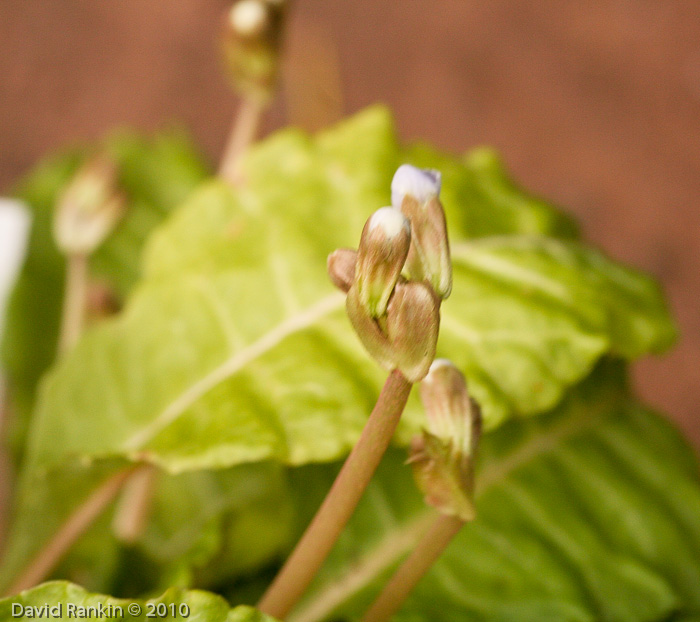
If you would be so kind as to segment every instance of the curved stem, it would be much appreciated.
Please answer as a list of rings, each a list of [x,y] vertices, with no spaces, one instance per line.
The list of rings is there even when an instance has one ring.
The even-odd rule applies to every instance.
[[[257,99],[250,97],[244,96],[241,102],[239,111],[235,118],[221,162],[218,174],[234,186],[239,186],[242,180],[241,167],[242,158],[255,139],[258,131],[265,105]]]
[[[34,586],[46,578],[80,536],[84,534],[93,522],[105,509],[126,482],[144,466],[131,466],[114,474],[101,483],[79,507],[69,516],[53,537],[39,552],[9,588],[6,594],[14,594]]]
[[[433,523],[414,550],[399,568],[363,617],[361,622],[387,622],[400,607],[413,589],[464,525],[464,521],[456,516],[440,515]]]
[[[87,256],[83,254],[69,254],[67,258],[66,279],[61,325],[58,344],[58,350],[61,355],[72,349],[80,336],[83,326],[85,313],[88,270]]]
[[[279,573],[258,604],[259,610],[282,620],[296,603],[308,586],[332,548],[353,512],[377,467],[390,442],[406,403],[412,386],[398,370],[394,370],[388,377],[358,442],[351,452],[321,506],[292,553]]]

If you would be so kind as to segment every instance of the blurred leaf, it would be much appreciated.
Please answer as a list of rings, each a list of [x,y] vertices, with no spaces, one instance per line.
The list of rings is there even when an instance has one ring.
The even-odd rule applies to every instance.
[[[399,151],[387,136],[385,115],[373,110],[311,141],[298,132],[284,132],[263,143],[251,157],[249,185],[237,195],[222,183],[211,182],[194,195],[153,237],[145,255],[146,277],[119,318],[91,330],[46,382],[37,415],[33,454],[36,467],[52,467],[71,457],[122,456],[153,461],[174,472],[273,458],[292,464],[336,459],[352,446],[370,410],[384,375],[363,351],[346,318],[343,295],[333,291],[325,272],[325,256],[336,247],[352,245],[372,209],[384,202]],[[493,428],[512,415],[537,413],[552,407],[608,351],[628,358],[667,347],[674,333],[658,288],[645,277],[613,263],[574,242],[539,236],[503,236],[465,242],[458,228],[452,233],[455,265],[453,295],[443,307],[443,336],[438,349],[462,366],[483,409],[487,427]],[[486,201],[462,204],[461,209],[490,214],[495,205]],[[458,214],[456,195],[444,189],[451,214]],[[413,406],[407,429],[414,430],[421,412]],[[516,209],[527,209],[525,198]]]
[[[463,528],[393,620],[415,622],[464,620],[485,621],[659,621],[689,619],[700,614],[700,486],[693,452],[665,420],[629,401],[616,387],[615,374],[605,367],[552,413],[528,420],[512,421],[484,437],[478,474],[477,520]],[[401,452],[395,451],[386,457],[351,522],[299,609],[289,618],[290,622],[357,619],[436,515],[420,500]],[[332,480],[333,472],[327,467],[311,466],[296,471],[297,495],[309,515]]]
[[[264,566],[285,553],[291,542],[293,513],[284,471],[281,466],[271,463],[257,463],[218,471],[159,475],[146,531],[129,550],[114,538],[111,527],[112,511],[105,512],[71,550],[69,554],[53,574],[81,584],[91,590],[112,592],[121,595],[137,595],[175,585],[186,587],[193,585],[205,586],[222,581],[228,581]],[[111,461],[71,466],[22,482],[18,513],[0,569],[0,593],[55,532],[66,518],[99,483],[124,464]]]
[[[189,591],[171,588],[158,598],[137,601],[116,599],[109,596],[89,593],[79,586],[66,582],[57,582],[45,583],[16,597],[0,600],[0,621],[21,620],[40,617],[57,619],[94,618],[122,619],[127,621],[146,620],[153,617],[166,620],[192,619],[198,622],[275,622],[272,618],[245,606],[231,609],[224,599],[217,595],[201,591]],[[57,616],[46,611],[42,616],[39,609],[31,610],[33,615],[15,616],[12,611],[27,608],[53,607],[60,604],[62,608]],[[140,613],[135,616],[129,606],[140,605]],[[93,606],[95,610],[85,609]]]
[[[38,380],[54,359],[63,296],[64,260],[55,247],[52,235],[53,209],[58,196],[91,150],[87,147],[72,149],[66,153],[44,160],[20,182],[16,194],[31,206],[33,223],[26,261],[10,302],[2,350],[2,365],[10,381],[14,409],[21,418],[14,433],[18,444],[24,432],[24,416],[31,409]],[[108,286],[119,300],[123,300],[138,279],[141,249],[147,236],[172,208],[181,202],[206,174],[206,168],[190,142],[180,133],[170,131],[148,140],[131,133],[120,133],[108,138],[103,146],[120,165],[120,185],[129,196],[129,208],[127,214],[113,234],[91,260],[91,272],[94,279]]]

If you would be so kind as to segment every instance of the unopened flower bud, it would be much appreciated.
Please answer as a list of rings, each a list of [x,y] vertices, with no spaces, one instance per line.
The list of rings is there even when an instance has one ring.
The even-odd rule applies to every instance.
[[[439,314],[440,302],[431,287],[423,282],[410,281],[398,283],[388,306],[386,321],[386,333],[392,347],[395,365],[409,381],[416,383],[426,376],[435,357],[439,328]]]
[[[469,396],[465,377],[452,362],[446,359],[437,359],[432,364],[428,374],[420,384],[420,396],[426,412],[428,423],[428,430],[433,434],[444,439],[450,439],[461,454],[465,456],[474,454],[481,430],[481,420],[480,409],[474,400]]]
[[[394,351],[385,332],[380,328],[378,321],[370,316],[365,306],[360,300],[358,289],[355,283],[350,289],[346,298],[346,308],[348,316],[353,327],[367,351],[384,369],[392,370],[397,367]]]
[[[418,168],[405,164],[398,168],[392,181],[392,206],[403,213],[411,222],[412,237],[411,246],[407,261],[407,268],[412,279],[429,281],[438,295],[443,299],[449,296],[452,284],[452,270],[445,215],[439,196],[441,185],[441,177],[438,171]]]
[[[361,304],[365,306],[372,318],[379,318],[385,314],[390,297],[395,287],[405,263],[411,242],[410,222],[399,212],[388,206],[378,210],[369,218],[363,230],[357,254],[357,261],[355,273],[355,283]]]
[[[58,200],[54,218],[54,235],[58,248],[66,254],[90,254],[99,246],[112,231],[125,210],[125,199],[116,189],[117,173],[115,163],[104,157],[97,157],[86,164],[80,169]]]
[[[432,364],[429,373],[420,386],[420,393],[427,415],[427,428],[422,435],[413,439],[409,462],[413,465],[414,476],[428,503],[446,514],[455,515],[467,521],[474,517],[473,495],[474,489],[474,460],[481,429],[481,416],[479,407],[468,395],[466,382],[463,376],[451,362],[440,358]]]
[[[354,280],[357,257],[357,252],[351,249],[341,248],[328,255],[327,266],[328,273],[334,285],[344,292],[348,292]]]
[[[279,53],[285,4],[284,0],[238,0],[231,7],[226,16],[223,44],[224,55],[231,79],[234,85],[242,94],[266,102],[272,97],[279,68]]]

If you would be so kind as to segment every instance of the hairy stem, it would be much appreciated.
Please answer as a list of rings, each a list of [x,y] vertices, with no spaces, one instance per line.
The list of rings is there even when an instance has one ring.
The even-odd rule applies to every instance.
[[[440,515],[433,523],[414,550],[399,568],[363,617],[361,622],[387,622],[399,608],[413,589],[464,525],[464,521],[458,517],[445,515]]]
[[[82,332],[85,314],[87,288],[88,268],[87,256],[83,254],[69,254],[67,258],[66,278],[62,317],[58,345],[59,354],[63,354],[69,351],[76,343]]]
[[[258,608],[271,616],[283,619],[302,595],[326,558],[356,507],[390,442],[406,403],[412,386],[398,370],[394,370],[388,377],[358,442],[350,453],[324,501],[292,553],[279,573],[258,604]]]
[[[239,186],[242,180],[241,166],[242,158],[256,137],[265,106],[260,100],[245,95],[241,102],[239,111],[235,118],[221,162],[218,175],[234,186]]]
[[[125,485],[119,500],[112,524],[114,534],[122,543],[133,544],[140,537],[145,530],[152,507],[154,495],[158,478],[158,469],[151,465],[145,465],[139,471],[135,472]]]
[[[53,537],[39,552],[24,570],[7,591],[8,594],[14,594],[34,586],[46,578],[81,535],[83,535],[94,521],[106,508],[115,497],[124,484],[136,473],[144,467],[133,466],[124,469],[110,476],[95,489],[90,495],[66,520]]]

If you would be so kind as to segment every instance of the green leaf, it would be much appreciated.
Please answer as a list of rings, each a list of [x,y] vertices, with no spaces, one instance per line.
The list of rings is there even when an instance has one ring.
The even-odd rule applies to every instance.
[[[73,457],[123,456],[154,461],[173,472],[272,458],[292,464],[335,459],[351,448],[369,413],[384,375],[363,351],[344,314],[344,295],[334,292],[325,272],[325,257],[336,247],[353,245],[369,212],[387,200],[391,175],[402,155],[396,142],[389,142],[384,115],[373,110],[313,140],[291,130],[267,140],[250,156],[249,184],[236,195],[224,183],[207,183],[153,235],[145,254],[145,278],[120,318],[91,331],[47,380],[39,407],[33,453],[38,467],[50,467]],[[646,277],[621,267],[570,240],[518,235],[464,240],[457,225],[453,235],[455,268],[453,294],[443,307],[443,332],[438,353],[449,355],[466,370],[473,392],[482,404],[487,427],[493,428],[511,416],[533,414],[550,408],[608,352],[630,357],[667,347],[674,333],[658,289]],[[459,209],[486,214],[499,209],[494,201],[470,202],[466,191],[444,190],[451,214]],[[415,429],[422,415],[414,403],[409,410],[403,436]],[[542,219],[542,204],[534,202],[532,222],[551,228],[556,218]],[[455,161],[466,173],[461,185],[467,188],[475,173]],[[511,210],[526,211],[531,202],[521,197]],[[465,205],[455,203],[464,194]]]
[[[33,222],[26,261],[11,299],[1,353],[3,364],[11,385],[13,404],[18,416],[23,416],[31,409],[38,380],[54,359],[63,296],[64,260],[55,247],[52,236],[52,214],[57,197],[85,158],[89,148],[77,148],[41,162],[18,186],[17,195],[31,206]],[[91,272],[93,279],[107,285],[119,300],[123,300],[138,279],[141,249],[146,238],[170,210],[182,201],[206,174],[206,168],[188,140],[179,133],[171,131],[149,139],[122,132],[107,139],[103,146],[120,165],[120,184],[129,197],[129,208],[127,214],[113,234],[91,260]],[[19,421],[15,436],[22,438],[24,421]]]
[[[610,369],[605,369],[568,397],[555,412],[530,420],[513,421],[484,437],[477,479],[477,519],[464,527],[410,597],[395,621],[436,622],[467,619],[477,621],[661,621],[691,618],[700,614],[700,482],[693,452],[665,420],[628,400],[620,393]],[[289,618],[290,622],[357,619],[436,515],[420,500],[401,452],[396,451],[386,458],[344,534],[299,609]],[[295,473],[303,513],[310,513],[333,478],[333,469],[311,465]]]
[[[25,533],[13,558],[17,566],[52,530],[31,533],[42,508],[58,508],[52,518],[58,523],[90,485],[80,483],[80,462],[112,458],[154,461],[174,473],[272,459],[294,464],[340,458],[353,445],[373,404],[384,375],[362,349],[345,316],[343,296],[333,291],[325,272],[325,256],[336,247],[355,244],[367,215],[389,200],[389,183],[396,166],[406,159],[433,158],[445,171],[444,201],[450,223],[456,264],[453,295],[445,304],[439,353],[453,357],[466,370],[472,390],[483,404],[488,427],[494,428],[511,417],[539,413],[552,407],[608,352],[631,357],[667,346],[673,331],[658,290],[646,277],[618,266],[571,240],[569,221],[505,181],[494,158],[464,162],[421,149],[407,155],[399,146],[385,111],[375,108],[312,140],[296,130],[283,132],[260,144],[249,156],[247,186],[236,194],[220,182],[207,182],[151,236],[144,257],[144,280],[134,289],[122,315],[90,330],[72,353],[51,372],[43,385],[14,529]],[[400,440],[405,442],[424,416],[414,400],[407,412]],[[211,553],[221,532],[213,525],[189,551]],[[466,238],[478,234],[498,237]]]
[[[32,618],[70,619],[81,618],[98,618],[132,620],[146,620],[150,618],[169,620],[190,619],[203,622],[274,622],[273,618],[259,612],[250,607],[242,606],[231,609],[227,602],[219,596],[207,592],[170,589],[158,598],[143,600],[122,600],[99,594],[93,594],[74,584],[56,581],[44,584],[23,593],[16,597],[0,600],[0,621],[25,620]],[[61,608],[49,611],[40,609],[45,606]],[[24,615],[14,615],[15,611],[24,613]],[[139,612],[134,611],[135,606]]]

